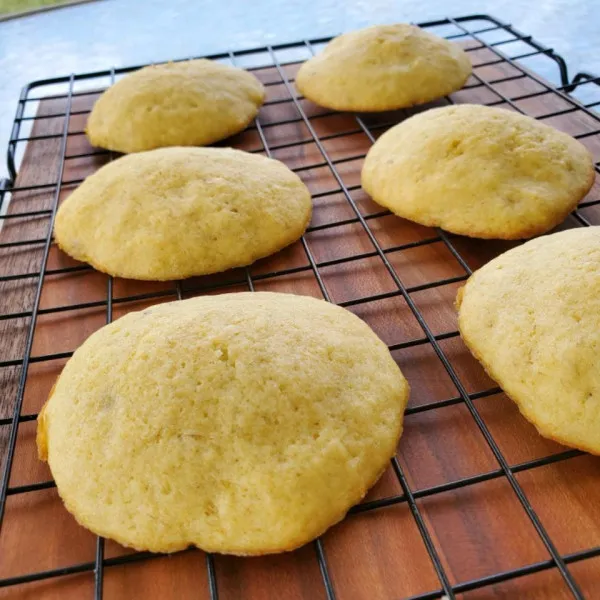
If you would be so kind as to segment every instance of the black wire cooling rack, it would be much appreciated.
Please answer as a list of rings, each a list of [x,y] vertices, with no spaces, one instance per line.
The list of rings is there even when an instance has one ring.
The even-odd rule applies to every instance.
[[[460,404],[466,407],[498,465],[496,469],[427,488],[412,490],[399,460],[392,459],[392,469],[401,487],[401,494],[362,503],[349,512],[354,514],[402,503],[407,503],[439,581],[437,589],[415,596],[411,600],[446,598],[553,568],[559,573],[573,598],[585,598],[568,565],[600,556],[600,544],[568,555],[561,554],[531,504],[515,474],[581,455],[574,449],[510,466],[473,400],[498,393],[498,387],[470,394],[440,342],[459,335],[457,331],[435,334],[413,297],[414,293],[466,280],[472,271],[454,237],[438,229],[433,236],[385,249],[371,228],[372,221],[388,214],[387,210],[364,215],[352,194],[361,186],[348,186],[339,170],[342,163],[364,157],[364,153],[341,159],[332,159],[325,143],[330,140],[362,132],[373,142],[378,132],[406,117],[406,111],[383,122],[371,123],[368,116],[355,115],[353,128],[327,135],[319,135],[314,120],[334,113],[327,110],[310,117],[294,88],[286,67],[295,63],[279,58],[294,51],[312,52],[331,38],[321,38],[208,56],[214,60],[223,60],[258,71],[269,66],[277,76],[265,85],[283,85],[286,95],[267,104],[287,103],[295,110],[295,116],[270,122],[256,121],[252,128],[261,142],[255,151],[271,156],[275,150],[314,143],[321,157],[317,162],[299,167],[295,171],[326,168],[335,180],[336,190],[312,194],[316,198],[342,194],[351,212],[351,217],[311,226],[307,232],[353,224],[361,227],[373,248],[369,252],[319,262],[304,237],[301,242],[306,259],[305,264],[257,274],[246,268],[240,276],[222,283],[203,283],[190,288],[177,281],[171,289],[115,298],[112,278],[108,278],[105,300],[43,308],[40,304],[42,287],[47,277],[91,269],[84,265],[51,269],[46,266],[52,245],[52,226],[62,189],[77,185],[82,180],[64,180],[65,166],[70,161],[94,155],[111,155],[99,149],[82,152],[68,152],[68,139],[83,132],[70,130],[70,118],[89,111],[74,109],[75,98],[96,93],[97,88],[140,66],[71,75],[32,82],[22,90],[8,147],[7,164],[10,177],[0,186],[0,224],[11,218],[47,217],[47,231],[43,237],[0,243],[0,251],[22,246],[41,248],[39,270],[0,274],[0,286],[13,281],[35,282],[31,309],[0,314],[0,320],[23,318],[29,322],[22,356],[0,362],[0,369],[20,368],[16,394],[7,400],[13,415],[0,420],[0,427],[8,431],[4,469],[0,486],[0,526],[4,520],[7,497],[53,487],[52,481],[16,486],[9,485],[20,423],[33,421],[38,415],[22,413],[25,386],[30,364],[69,357],[71,351],[31,356],[37,317],[49,313],[104,306],[108,323],[113,319],[113,309],[118,303],[165,298],[180,299],[188,292],[200,293],[243,285],[253,291],[257,282],[301,272],[312,272],[324,299],[333,301],[321,271],[326,267],[368,258],[378,260],[394,282],[395,290],[337,303],[347,307],[398,296],[403,298],[423,332],[418,338],[390,346],[391,351],[428,344],[458,391],[458,396],[409,408],[407,415]],[[550,559],[452,585],[417,500],[498,478],[506,479],[548,553]],[[492,53],[489,61],[478,63],[466,88],[488,90],[494,95],[488,105],[506,105],[524,113],[522,100],[549,95],[560,100],[564,107],[537,117],[544,120],[564,114],[584,115],[597,126],[575,137],[600,136],[600,117],[592,108],[600,103],[597,87],[600,79],[583,72],[570,79],[565,61],[552,50],[497,19],[482,14],[420,23],[422,27],[460,42],[468,42],[469,52],[485,49]],[[461,275],[407,287],[390,259],[391,253],[437,243],[443,244],[460,265]],[[105,568],[153,558],[152,554],[141,552],[108,558],[104,554],[104,539],[97,539],[95,560],[41,572],[32,572],[0,580],[1,588],[83,572],[94,572],[94,598],[102,599]],[[20,151],[29,141],[58,139],[61,155],[53,181],[44,184],[19,185],[17,165]],[[50,207],[23,212],[6,212],[7,202],[19,192],[46,191],[53,197]],[[308,133],[306,139],[277,144],[268,141],[267,129],[293,123],[302,124]],[[327,599],[344,598],[334,587],[322,540],[316,540],[314,547]],[[38,120],[60,118],[65,122],[59,133],[39,135],[22,132]],[[512,96],[502,90],[501,84],[525,79],[537,82],[537,90]],[[64,100],[65,110],[46,114],[30,114],[29,108],[49,99]],[[590,226],[590,215],[581,211],[600,204],[600,198],[589,198],[572,214],[578,226]],[[212,555],[205,556],[210,598],[220,597]],[[490,80],[479,74],[482,67],[509,65],[510,74]],[[530,70],[537,66],[545,72],[543,79]],[[580,91],[583,102],[570,95]],[[547,82],[556,73],[556,86]]]

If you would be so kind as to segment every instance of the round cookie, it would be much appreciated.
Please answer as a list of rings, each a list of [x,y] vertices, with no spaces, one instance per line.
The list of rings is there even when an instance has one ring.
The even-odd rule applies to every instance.
[[[89,177],[61,204],[56,217],[54,235],[59,247],[77,260],[89,263],[97,269],[115,276],[145,280],[170,280],[217,272],[249,264],[260,258],[271,254],[300,238],[310,220],[312,207],[310,193],[300,179],[281,162],[239,150],[215,148],[166,148],[122,157],[106,165]]]
[[[204,59],[199,59],[146,67],[127,75],[105,91],[95,104],[88,120],[86,134],[93,145],[124,153],[138,152],[166,146],[202,146],[224,139],[245,129],[255,117],[264,100],[264,88],[257,78],[243,70]]]
[[[397,215],[427,226],[437,226],[457,234],[479,238],[521,239],[534,236],[549,230],[564,220],[591,188],[595,174],[592,158],[585,147],[570,136],[531,118],[505,109],[465,104],[434,109],[415,115],[384,133],[369,150],[362,171],[362,186],[375,202],[388,208]]]
[[[385,345],[362,320],[344,309],[314,298],[265,292],[225,294],[157,305],[140,312],[131,313],[94,333],[70,358],[38,420],[38,448],[41,459],[47,459],[64,504],[80,523],[94,532],[140,550],[171,552],[193,545],[212,552],[253,555],[291,550],[312,540],[340,520],[379,478],[397,449],[409,387]]]
[[[305,97],[322,106],[343,111],[359,111],[363,112],[392,110],[424,103],[446,95],[461,88],[471,74],[471,63],[466,53],[457,45],[412,25],[398,24],[374,26],[347,33],[333,39],[320,54],[310,59],[301,66],[295,81],[297,88]]]
[[[499,256],[474,273],[458,294],[459,328],[463,340],[488,373],[517,404],[521,412],[537,429],[542,436],[600,455],[600,227],[585,227],[548,235],[528,242]]]

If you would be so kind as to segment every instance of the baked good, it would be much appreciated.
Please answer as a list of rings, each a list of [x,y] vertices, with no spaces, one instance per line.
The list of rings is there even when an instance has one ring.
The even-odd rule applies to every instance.
[[[388,208],[397,215],[427,226],[438,226],[451,232],[471,237],[511,239],[529,238],[549,230],[564,220],[591,188],[595,175],[591,155],[583,145],[568,135],[531,118],[505,109],[466,104],[434,109],[415,115],[384,133],[369,150],[362,171],[362,185],[375,202]]]
[[[460,333],[465,343],[489,374],[517,404],[521,412],[543,436],[600,455],[600,226],[571,229],[532,240],[499,256],[474,273],[459,293],[457,300]]]
[[[309,191],[297,176],[279,161],[233,149],[175,147],[124,156],[106,165],[89,177],[61,204],[56,217],[54,235],[58,246],[75,259],[89,263],[98,270],[120,277],[147,280],[170,280],[211,273],[249,264],[280,249],[298,239],[310,221],[312,205]]]
[[[321,53],[310,59],[301,66],[295,81],[297,88],[305,97],[322,106],[343,111],[383,111],[397,109],[427,102],[451,93],[461,88],[471,74],[471,62],[460,46],[414,26],[406,24],[373,26],[341,35],[332,40]]]
[[[138,152],[166,146],[203,146],[228,137],[245,129],[255,117],[264,100],[264,88],[255,76],[241,69],[204,59],[200,59],[145,67],[127,75],[105,91],[96,102],[89,117],[86,130],[90,142],[94,145],[124,153]]]
[[[38,446],[40,457],[48,461],[63,503],[81,524],[96,533],[141,550],[172,552],[194,545],[211,552],[254,555],[291,550],[311,540],[342,519],[349,508],[360,500],[383,472],[397,447],[409,387],[384,343],[356,315],[322,300],[285,294],[251,292],[202,297],[157,305],[140,312],[131,313],[94,333],[70,358],[38,419]]]

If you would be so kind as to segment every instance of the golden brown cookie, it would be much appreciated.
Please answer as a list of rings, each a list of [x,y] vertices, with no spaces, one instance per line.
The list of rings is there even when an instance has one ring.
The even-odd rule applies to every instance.
[[[295,83],[299,91],[307,98],[320,105],[341,111],[386,111],[428,102],[448,94],[462,87],[471,73],[471,63],[466,53],[457,45],[412,25],[398,24],[374,26],[340,35],[330,42],[321,53],[304,63],[298,72]]]
[[[584,227],[537,238],[507,252],[493,260],[473,274],[458,296],[459,326],[463,340],[488,373],[517,404],[522,414],[537,428],[541,435],[580,449],[600,455],[600,227]]]
[[[245,129],[255,117],[264,100],[264,88],[257,78],[243,70],[204,59],[200,59],[146,67],[127,75],[103,93],[94,106],[88,121],[86,131],[90,141],[94,145],[125,153],[137,152],[170,146],[203,146],[228,137]]]
[[[546,232],[564,220],[591,188],[595,175],[591,155],[583,145],[568,135],[529,117],[504,109],[466,104],[433,109],[413,116],[384,133],[369,150],[362,171],[362,186],[375,202],[388,208],[397,215],[427,226],[438,226],[451,232],[472,237],[511,239],[527,238]]]
[[[237,150],[221,148],[165,148],[126,156],[111,162],[89,177],[61,205],[56,216],[54,236],[61,249],[78,260],[89,263],[99,270],[119,277],[147,280],[170,280],[218,272],[234,267],[245,266],[286,246],[299,238],[310,221],[312,205],[309,191],[296,174],[279,161]]]
[[[64,369],[38,421],[38,445],[40,456],[48,461],[62,500],[81,524],[96,533],[135,548],[171,553],[193,544],[207,551],[247,555],[254,555],[291,550],[315,538],[342,518],[379,478],[397,449],[409,388],[387,347],[362,320],[343,308],[307,297],[270,293],[239,293],[203,297],[158,305],[128,315],[97,331],[76,351]]]

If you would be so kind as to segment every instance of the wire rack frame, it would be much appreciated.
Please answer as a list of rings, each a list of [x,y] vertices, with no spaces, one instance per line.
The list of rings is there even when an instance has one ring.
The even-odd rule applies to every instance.
[[[467,280],[472,271],[450,235],[439,229],[429,238],[383,249],[369,223],[390,213],[384,210],[364,216],[351,193],[361,187],[346,185],[337,165],[362,158],[365,154],[332,160],[323,141],[362,132],[373,142],[378,131],[395,124],[397,119],[371,126],[359,115],[354,115],[355,128],[320,137],[312,124],[314,119],[336,113],[326,111],[314,117],[308,116],[285,68],[289,63],[279,61],[278,51],[303,48],[314,54],[314,46],[332,38],[320,38],[241,51],[216,54],[207,57],[236,64],[242,56],[261,53],[269,57],[268,63],[248,70],[275,68],[279,79],[266,85],[284,85],[287,97],[267,104],[293,103],[297,117],[264,123],[257,119],[251,127],[260,138],[260,147],[253,151],[271,156],[274,150],[310,143],[316,145],[322,160],[293,170],[326,168],[335,179],[338,189],[312,195],[319,197],[341,192],[352,211],[352,217],[309,227],[306,233],[353,223],[361,227],[373,247],[371,251],[327,261],[317,261],[305,237],[300,240],[308,264],[254,275],[247,266],[240,278],[220,283],[187,288],[186,292],[202,293],[242,284],[253,292],[257,281],[307,271],[312,272],[324,299],[332,301],[321,272],[324,267],[370,258],[377,258],[393,280],[396,290],[336,303],[346,307],[393,297],[402,297],[422,330],[421,337],[389,346],[391,351],[422,345],[430,345],[458,392],[457,396],[408,408],[407,415],[459,404],[465,406],[498,464],[496,469],[431,487],[412,490],[397,458],[392,459],[392,469],[402,490],[401,494],[364,502],[351,509],[350,515],[402,503],[408,505],[439,582],[439,589],[415,596],[410,600],[431,600],[444,597],[451,599],[458,594],[550,569],[556,569],[574,598],[583,599],[584,595],[569,570],[569,564],[600,556],[600,545],[566,555],[560,554],[515,476],[521,472],[580,456],[581,451],[569,450],[514,465],[508,463],[473,401],[500,393],[497,387],[474,393],[469,393],[439,342],[458,336],[458,330],[435,335],[412,297],[413,293]],[[0,244],[0,248],[19,246],[38,246],[42,248],[41,269],[32,272],[0,275],[0,281],[37,280],[32,310],[0,314],[0,319],[30,318],[23,358],[0,361],[0,368],[17,367],[21,369],[12,417],[0,419],[0,426],[9,427],[8,453],[0,485],[0,528],[4,519],[7,497],[54,487],[53,480],[18,486],[9,486],[19,424],[36,419],[37,414],[21,414],[29,364],[70,357],[71,351],[32,356],[33,339],[38,315],[96,307],[105,307],[107,323],[111,322],[115,304],[140,300],[183,299],[182,282],[175,282],[172,289],[114,298],[112,277],[107,278],[106,300],[41,308],[40,301],[44,279],[48,276],[91,270],[87,265],[54,269],[46,268],[52,241],[52,228],[61,192],[83,180],[63,180],[66,160],[104,154],[112,161],[112,153],[101,151],[67,154],[67,140],[84,132],[69,130],[70,117],[87,112],[72,110],[74,97],[97,93],[74,90],[75,82],[108,76],[112,84],[116,76],[137,69],[141,65],[36,81],[25,87],[20,98],[8,148],[7,161],[10,179],[0,182],[0,208],[8,193],[38,190],[51,192],[53,200],[49,209],[0,215],[0,222],[19,217],[41,216],[49,218],[46,237]],[[451,583],[416,500],[503,477],[509,484],[549,555],[549,559],[456,584]],[[600,134],[600,116],[592,110],[597,101],[584,105],[569,95],[578,85],[599,84],[600,79],[582,72],[569,81],[567,65],[559,55],[507,24],[484,14],[420,23],[424,29],[453,25],[455,32],[447,38],[477,43],[467,50],[488,49],[496,58],[476,66],[506,64],[515,69],[517,74],[490,81],[474,74],[475,81],[466,88],[487,88],[499,98],[487,105],[505,104],[520,112],[518,101],[549,93],[562,99],[569,107],[538,117],[544,119],[572,112],[584,113],[598,124],[597,128],[575,137],[586,137]],[[388,257],[391,253],[435,243],[443,244],[461,267],[464,274],[413,286],[405,286]],[[55,180],[47,185],[17,186],[16,150],[19,143],[54,138],[60,141],[60,159]],[[97,537],[95,560],[56,569],[0,579],[0,588],[83,572],[94,572],[94,597],[103,598],[104,568],[155,558],[153,554],[142,552],[111,558],[104,557],[104,539]],[[562,85],[557,88],[523,67],[518,61],[542,55],[557,64]],[[270,145],[264,130],[289,123],[302,123],[310,134],[306,140]],[[64,124],[61,134],[20,136],[21,126],[28,121],[63,116]],[[27,103],[50,99],[66,99],[66,111],[42,116],[24,116]],[[501,92],[496,85],[524,77],[532,78],[541,86],[542,90],[511,97]],[[337,597],[329,570],[323,543],[318,539],[313,544],[327,598],[333,600]],[[214,600],[219,596],[215,566],[212,555],[206,554],[209,595]],[[67,84],[67,93],[32,97],[32,89],[54,84]],[[581,209],[600,204],[600,198],[581,203],[572,215],[582,227],[591,224]],[[514,41],[527,45],[532,50],[509,57],[498,49]],[[490,43],[482,36],[489,32],[505,32],[508,38]],[[468,23],[489,22],[485,27],[469,30]]]

